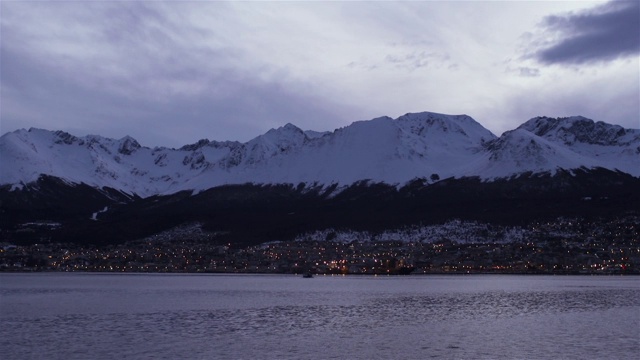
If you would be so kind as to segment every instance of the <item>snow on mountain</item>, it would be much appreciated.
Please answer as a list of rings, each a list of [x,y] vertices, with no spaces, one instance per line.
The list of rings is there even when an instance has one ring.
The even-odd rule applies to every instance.
[[[599,162],[585,156],[573,152],[570,148],[557,144],[535,135],[523,129],[518,129],[506,132],[498,139],[489,145],[483,159],[470,169],[468,175],[480,174],[484,177],[498,178],[526,172],[540,173],[545,172],[555,173],[558,169],[574,169],[584,167],[590,168],[600,166]]]
[[[626,129],[620,126],[605,123],[601,121],[596,122],[581,116],[574,117],[558,118],[538,117],[531,119],[520,126],[519,129],[524,129],[553,143],[563,145],[575,153],[588,158],[594,159],[596,166],[619,170],[640,177],[640,129]]]
[[[311,130],[307,130],[303,132],[307,135],[308,138],[311,139],[319,138],[326,135],[331,134],[331,132],[327,131],[320,132]]]
[[[463,115],[448,115],[425,112],[404,115],[396,119],[384,117],[358,122],[331,132],[304,131],[291,124],[267,132],[245,143],[202,140],[178,149],[143,147],[131,136],[116,140],[93,135],[78,137],[59,131],[55,132],[37,129],[20,130],[0,136],[0,184],[20,187],[36,180],[43,174],[62,178],[71,183],[83,183],[97,187],[109,187],[144,197],[157,194],[168,194],[183,190],[204,190],[218,185],[250,183],[262,184],[279,183],[346,186],[361,180],[401,185],[415,178],[429,179],[435,173],[440,178],[470,176],[479,176],[485,179],[510,176],[524,172],[541,172],[567,169],[601,167],[620,170],[640,177],[640,130],[631,130],[579,117],[554,119],[548,118],[535,118],[498,138],[470,117]]]
[[[292,152],[301,147],[308,139],[307,135],[300,129],[294,125],[289,123],[284,126],[277,129],[271,129],[266,133],[255,138],[236,150],[232,155],[232,161],[227,165],[236,166],[241,164],[250,165],[257,164],[273,157]]]
[[[127,137],[117,140],[91,135],[80,138],[64,132],[54,132],[38,129],[10,132],[0,138],[0,160],[2,167],[0,174],[0,184],[10,184],[17,188],[37,180],[41,173],[61,178],[73,183],[83,183],[98,187],[109,187],[144,196],[167,192],[177,184],[196,175],[207,165],[206,160],[217,161],[229,154],[234,144],[215,144],[193,150],[177,150],[162,148],[152,149],[140,146],[134,139]]]
[[[459,167],[470,159],[481,155],[484,144],[495,139],[495,135],[467,116],[454,116],[431,113],[406,114],[395,120],[386,116],[367,121],[359,121],[321,137],[310,138],[305,132],[290,124],[257,137],[236,150],[226,161],[212,166],[184,185],[182,189],[202,190],[224,183],[299,183],[328,185],[332,184],[347,185],[363,180],[393,184],[403,184],[412,179],[437,174],[441,177],[457,176]]]
[[[294,241],[315,241],[322,242],[329,238],[334,242],[348,243],[355,242],[387,242],[394,241],[430,243],[453,240],[459,243],[471,244],[476,243],[498,243],[521,242],[536,235],[534,231],[520,227],[512,226],[490,225],[473,221],[463,221],[455,219],[439,225],[416,225],[395,229],[391,229],[380,232],[328,229],[319,230],[298,235]]]
[[[552,141],[561,142],[569,146],[579,143],[594,145],[609,146],[622,146],[637,143],[640,139],[640,130],[634,129],[625,129],[618,125],[613,125],[605,123],[601,121],[596,122],[581,116],[576,116],[572,117],[558,118],[538,117],[531,119],[518,127],[527,130],[537,135]]]

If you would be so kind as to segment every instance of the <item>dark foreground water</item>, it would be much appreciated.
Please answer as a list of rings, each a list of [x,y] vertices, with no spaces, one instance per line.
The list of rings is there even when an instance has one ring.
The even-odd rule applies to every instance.
[[[2,359],[117,359],[121,358],[208,359],[421,359],[429,358],[468,359],[630,359],[640,355],[640,277],[498,276],[318,277],[307,279],[295,276],[249,275],[160,275],[46,274],[0,274],[0,352]]]

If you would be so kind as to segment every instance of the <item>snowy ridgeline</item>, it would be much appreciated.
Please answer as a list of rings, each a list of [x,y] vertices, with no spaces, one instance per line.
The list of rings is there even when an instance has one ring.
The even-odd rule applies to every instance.
[[[338,185],[345,186],[364,180],[402,186],[415,179],[439,179],[467,177],[479,177],[486,180],[505,178],[528,172],[554,174],[559,170],[603,168],[640,176],[640,129],[628,129],[580,117],[560,118],[533,118],[517,128],[497,137],[469,116],[423,112],[401,116],[395,119],[384,117],[358,122],[330,132],[308,132],[290,124],[274,129],[247,142],[201,140],[178,149],[142,147],[134,138],[110,139],[94,135],[79,137],[63,132],[34,129],[11,132],[0,137],[0,161],[4,167],[0,174],[0,185],[10,185],[14,191],[38,180],[42,174],[60,178],[71,184],[85,184],[99,188],[107,187],[143,197],[189,190],[200,191],[227,184],[304,184],[309,187]]]
[[[374,233],[366,231],[341,231],[333,229],[327,229],[297,236],[296,241],[329,241],[347,243],[354,242],[383,242],[394,241],[430,243],[442,241],[450,241],[458,243],[497,243],[522,242],[534,236],[534,231],[520,227],[495,225],[483,223],[453,220],[443,224],[424,226],[415,225],[401,229],[389,230],[379,233]]]

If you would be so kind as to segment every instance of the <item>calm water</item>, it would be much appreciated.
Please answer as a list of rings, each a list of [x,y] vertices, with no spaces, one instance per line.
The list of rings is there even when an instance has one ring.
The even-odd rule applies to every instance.
[[[636,358],[640,352],[640,277],[500,276],[316,277],[310,280],[295,276],[247,275],[119,275],[77,274],[0,274],[0,353],[3,359],[114,359],[118,358],[281,359],[420,359],[424,358],[469,359],[623,359]]]

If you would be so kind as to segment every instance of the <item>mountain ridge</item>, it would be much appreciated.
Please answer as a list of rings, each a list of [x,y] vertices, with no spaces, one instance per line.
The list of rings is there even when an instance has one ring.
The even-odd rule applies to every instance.
[[[141,197],[175,193],[186,190],[198,192],[218,186],[234,184],[304,184],[308,187],[319,186],[347,186],[363,180],[403,186],[416,179],[434,179],[476,177],[489,181],[525,173],[553,173],[559,170],[591,169],[604,168],[640,177],[640,130],[628,129],[579,116],[566,118],[535,117],[498,137],[467,115],[448,115],[428,112],[406,114],[395,119],[384,117],[355,122],[332,132],[305,131],[290,123],[244,142],[200,140],[177,149],[144,147],[129,135],[117,140],[94,135],[78,137],[65,132],[37,129],[19,130],[0,136],[0,158],[2,165],[0,184],[18,189],[38,180],[41,175],[58,177],[71,183],[84,184],[98,188],[108,188]]]

